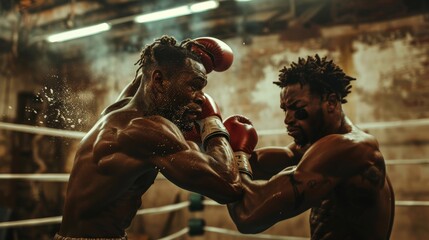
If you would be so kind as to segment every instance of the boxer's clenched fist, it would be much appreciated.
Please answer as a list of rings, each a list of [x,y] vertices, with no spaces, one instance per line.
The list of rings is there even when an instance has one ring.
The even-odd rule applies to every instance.
[[[248,160],[253,151],[256,146],[258,141],[258,137],[257,133],[250,120],[244,116],[238,115],[233,115],[224,120],[224,124],[230,134],[230,144],[234,152],[234,157],[238,165],[239,171],[247,174],[252,178],[252,171]]]

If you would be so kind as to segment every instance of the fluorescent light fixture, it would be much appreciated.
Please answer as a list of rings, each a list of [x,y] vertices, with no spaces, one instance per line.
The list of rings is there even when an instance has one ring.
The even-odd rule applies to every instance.
[[[135,17],[134,21],[140,23],[155,21],[172,18],[181,16],[190,15],[190,14],[209,10],[217,8],[220,4],[216,1],[206,1],[204,2],[196,3],[165,10],[155,12],[141,15]]]
[[[106,31],[108,31],[111,27],[109,24],[105,23],[95,25],[91,26],[73,30],[51,35],[47,37],[47,41],[52,42],[60,42],[69,40],[83,37],[95,34]]]
[[[206,2],[196,3],[189,6],[189,7],[192,13],[207,11],[208,10],[217,8],[219,5],[220,4],[216,1],[204,1]]]
[[[146,14],[141,15],[136,17],[135,20],[136,22],[141,23],[155,21],[163,19],[171,18],[186,15],[191,14],[191,12],[188,6],[181,6],[183,7],[171,8],[173,9],[164,10]]]

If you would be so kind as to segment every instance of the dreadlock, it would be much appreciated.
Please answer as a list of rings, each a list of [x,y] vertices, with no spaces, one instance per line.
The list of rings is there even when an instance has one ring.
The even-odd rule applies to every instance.
[[[352,85],[351,87],[350,82],[356,79],[345,74],[342,69],[331,60],[327,61],[327,57],[320,58],[316,53],[315,57],[308,56],[307,59],[301,58],[298,59],[298,63],[293,62],[290,66],[290,68],[285,67],[280,70],[279,81],[272,82],[282,88],[292,84],[299,83],[302,85],[309,84],[311,92],[318,93],[322,96],[325,94],[334,93],[337,95],[342,104],[348,102],[345,98],[351,91]]]
[[[163,36],[155,40],[152,44],[148,45],[141,51],[139,60],[134,64],[139,66],[136,72],[136,78],[139,71],[142,70],[144,74],[149,72],[153,67],[157,66],[162,67],[166,67],[168,74],[172,74],[177,68],[183,67],[187,58],[190,58],[199,62],[201,62],[200,58],[197,55],[190,51],[190,44],[187,44],[193,41],[189,39],[183,41],[180,45],[176,45],[177,42],[175,38],[171,36],[163,35]]]

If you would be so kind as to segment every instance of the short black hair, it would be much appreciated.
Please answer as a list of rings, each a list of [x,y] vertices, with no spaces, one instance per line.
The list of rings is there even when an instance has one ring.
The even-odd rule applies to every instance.
[[[190,49],[190,44],[187,44],[193,40],[187,39],[183,41],[178,46],[176,40],[173,36],[164,35],[159,38],[154,40],[153,44],[146,45],[144,49],[140,52],[140,59],[134,64],[139,66],[135,73],[137,77],[139,70],[143,70],[143,74],[148,73],[154,66],[164,67],[167,69],[167,73],[171,74],[172,73],[179,68],[183,67],[187,58],[190,58],[196,61],[201,62],[201,60],[198,55],[194,54]]]
[[[348,102],[345,98],[351,91],[352,85],[351,87],[350,82],[357,79],[346,75],[340,67],[335,64],[332,60],[328,61],[326,57],[320,58],[317,53],[314,57],[308,55],[307,59],[299,58],[297,63],[293,62],[291,63],[289,68],[285,67],[280,70],[279,81],[272,82],[282,88],[295,83],[299,83],[302,85],[309,84],[311,92],[319,94],[323,96],[324,94],[335,93],[342,104]]]

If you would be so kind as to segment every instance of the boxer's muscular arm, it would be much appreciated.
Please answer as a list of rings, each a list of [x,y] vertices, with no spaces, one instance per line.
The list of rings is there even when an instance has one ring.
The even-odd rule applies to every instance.
[[[372,153],[371,148],[364,144],[356,144],[340,135],[330,135],[316,143],[306,152],[297,168],[286,169],[268,180],[251,181],[246,175],[241,175],[245,193],[242,200],[233,204],[228,204],[228,209],[233,220],[241,232],[246,233],[257,233],[265,230],[274,224],[282,220],[293,217],[303,212],[316,205],[335,188],[342,179],[353,174],[358,170],[368,164],[367,160]]]
[[[292,143],[285,147],[266,147],[260,148],[255,150],[249,160],[253,171],[253,175],[254,179],[262,179],[267,180],[284,169],[290,166],[297,165],[303,154],[304,150],[299,147],[294,143]]]
[[[149,162],[157,168],[165,177],[178,186],[188,190],[200,193],[220,203],[236,201],[241,196],[242,192],[237,166],[233,162],[233,155],[227,139],[224,137],[214,137],[207,142],[206,154],[198,151],[194,143],[187,142],[178,128],[166,119],[160,117],[156,117],[151,119],[135,119],[118,137],[118,141],[120,145],[126,152]]]

